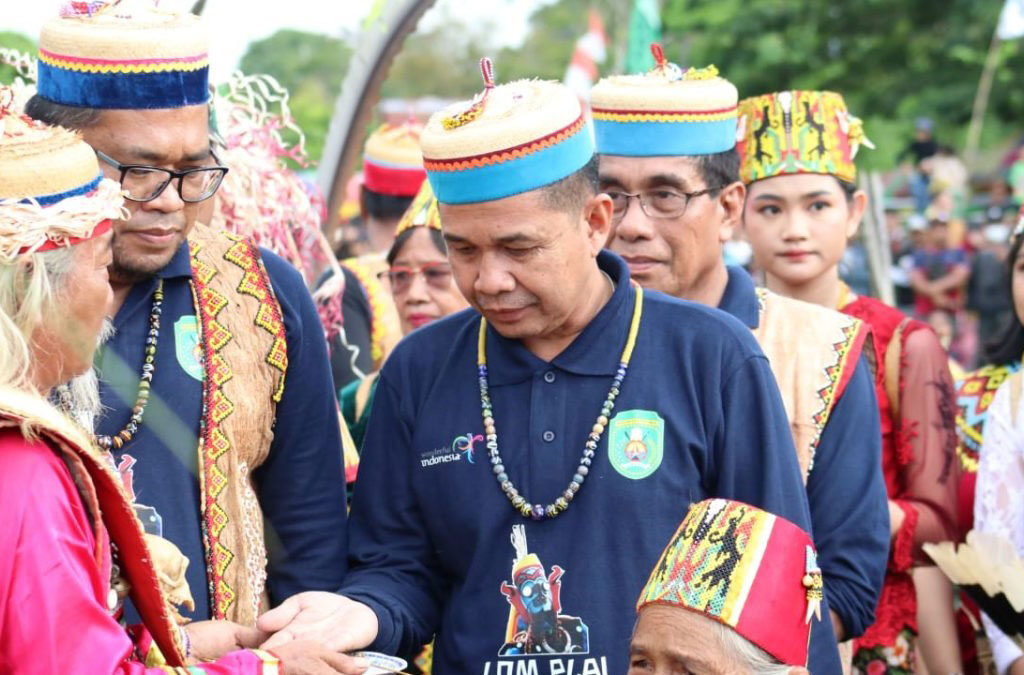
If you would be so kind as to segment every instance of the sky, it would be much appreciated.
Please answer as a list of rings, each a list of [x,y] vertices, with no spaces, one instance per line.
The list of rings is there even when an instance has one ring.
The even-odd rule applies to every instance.
[[[214,81],[223,81],[235,67],[251,41],[266,37],[282,27],[338,35],[345,31],[357,31],[373,3],[372,0],[208,0],[204,13],[214,38],[211,47],[211,76]],[[448,16],[457,16],[470,25],[487,22],[501,27],[500,34],[495,35],[495,47],[517,45],[525,36],[532,11],[552,0],[492,0],[481,2],[470,0],[439,0],[421,21],[421,27],[428,28]],[[31,2],[16,0],[0,0],[1,5],[18,2],[17,12],[4,11],[0,29],[21,32],[35,39],[43,22],[58,12],[66,0],[35,0]],[[190,6],[193,0],[161,0],[163,6]]]

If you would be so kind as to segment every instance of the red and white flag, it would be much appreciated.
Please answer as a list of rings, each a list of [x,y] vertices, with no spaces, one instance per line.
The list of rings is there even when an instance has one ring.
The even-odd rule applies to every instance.
[[[590,10],[588,31],[577,42],[569,65],[564,78],[565,85],[575,92],[582,102],[589,102],[591,89],[598,78],[598,64],[603,63],[606,57],[607,45],[607,39],[602,18],[596,10]]]

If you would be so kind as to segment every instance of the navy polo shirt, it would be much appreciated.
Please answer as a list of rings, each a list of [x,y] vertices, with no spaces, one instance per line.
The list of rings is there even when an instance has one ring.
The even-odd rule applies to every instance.
[[[748,329],[725,313],[644,290],[643,316],[631,365],[587,478],[566,512],[551,520],[536,523],[515,512],[496,482],[484,443],[477,375],[478,313],[468,309],[413,332],[400,343],[383,367],[363,449],[350,520],[350,571],[340,592],[372,607],[379,621],[376,650],[407,653],[436,634],[434,673],[621,673],[628,667],[628,645],[635,618],[635,603],[654,565],[691,504],[710,496],[732,497],[767,509],[810,529],[810,516],[783,406],[767,362]],[[573,342],[551,362],[540,360],[519,343],[489,329],[486,340],[491,396],[503,462],[511,479],[527,500],[547,504],[566,491],[613,379],[628,332],[635,299],[624,261],[605,251],[597,260],[617,285],[612,298]],[[510,539],[515,525],[524,525],[526,548],[542,565],[548,588],[524,600],[532,610],[549,609],[543,621],[554,621],[564,641],[547,654],[522,654],[521,623],[513,606],[515,548]],[[830,623],[816,622],[811,667],[814,673],[840,672]]]
[[[199,511],[198,438],[202,399],[201,370],[196,349],[196,318],[190,281],[191,269],[187,245],[183,245],[165,268],[152,279],[135,284],[114,319],[116,333],[95,359],[101,378],[101,398],[106,412],[97,425],[99,434],[115,435],[128,423],[136,398],[153,295],[159,278],[164,281],[164,302],[151,393],[141,428],[124,448],[114,451],[115,461],[136,503],[136,510],[147,532],[158,534],[175,543],[190,561],[186,575],[197,609],[182,614],[200,621],[211,616]],[[267,272],[282,309],[287,336],[289,365],[283,397],[278,405],[273,440],[265,463],[253,471],[254,486],[264,513],[268,551],[267,588],[272,605],[304,590],[336,590],[346,571],[346,508],[342,453],[333,388],[322,329],[313,303],[298,272],[274,253],[260,249]]]
[[[807,493],[818,558],[830,607],[840,615],[849,638],[859,636],[872,624],[887,565],[890,539],[887,493],[881,467],[881,434],[877,402],[868,364],[862,354],[846,388],[836,403],[822,433],[807,484]],[[729,283],[718,308],[737,318],[752,330],[758,327],[760,319],[759,304],[752,278],[741,268],[729,267]]]

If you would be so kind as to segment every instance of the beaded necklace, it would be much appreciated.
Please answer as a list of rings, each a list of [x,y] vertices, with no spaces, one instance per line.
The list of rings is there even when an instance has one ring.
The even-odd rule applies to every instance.
[[[626,374],[636,342],[642,314],[643,290],[634,284],[635,299],[632,319],[628,336],[612,385],[586,443],[582,457],[574,475],[567,488],[554,502],[545,506],[530,503],[519,492],[508,476],[498,449],[498,439],[489,392],[489,385],[486,352],[486,320],[481,317],[478,341],[478,378],[485,438],[492,469],[502,490],[512,505],[522,516],[536,520],[551,519],[568,509],[570,503],[583,484],[588,474],[600,440],[607,425],[622,383]]]
[[[129,421],[121,431],[113,436],[97,435],[96,442],[103,450],[120,449],[127,443],[131,441],[142,422],[149,396],[152,378],[155,368],[154,364],[160,328],[160,318],[162,313],[163,291],[163,279],[160,279],[154,293],[149,320],[150,327],[146,340],[144,362],[141,370],[139,387],[136,401]]]

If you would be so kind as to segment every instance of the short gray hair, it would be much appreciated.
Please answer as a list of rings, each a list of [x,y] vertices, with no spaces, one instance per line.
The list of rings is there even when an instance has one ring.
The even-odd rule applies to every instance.
[[[749,675],[787,675],[792,666],[783,664],[765,651],[742,636],[730,627],[719,623],[717,626],[720,642],[725,652],[733,655],[739,661],[748,668]]]

